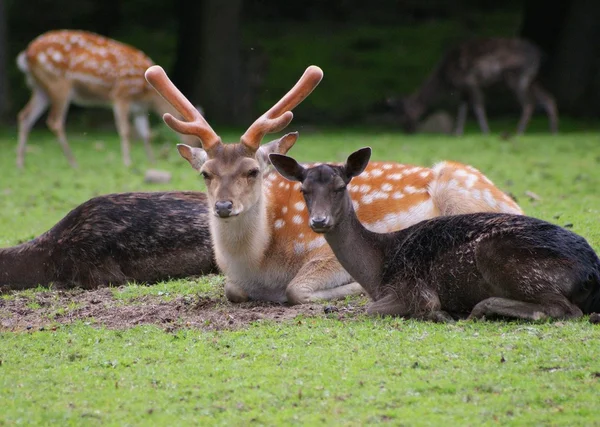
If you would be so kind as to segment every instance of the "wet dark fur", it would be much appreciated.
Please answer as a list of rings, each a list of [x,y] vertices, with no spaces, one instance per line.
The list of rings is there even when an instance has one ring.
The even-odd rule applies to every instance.
[[[205,194],[197,192],[151,192],[113,194],[93,198],[75,208],[47,232],[28,242],[14,247],[0,249],[0,290],[23,289],[52,283],[59,287],[79,287],[90,288],[110,284],[116,285],[131,281],[151,283],[169,279],[205,274],[217,271],[209,232]]]
[[[381,276],[382,286],[374,296],[375,301],[391,293],[398,295],[401,299],[410,298],[408,305],[415,314],[425,313],[437,296],[443,310],[457,316],[468,315],[479,302],[491,297],[498,297],[534,303],[548,307],[546,314],[555,317],[570,317],[572,310],[561,302],[566,299],[587,313],[600,311],[600,260],[585,239],[568,230],[541,220],[519,215],[484,213],[478,213],[436,218],[424,221],[406,229],[383,237],[385,243],[384,260]],[[551,308],[558,305],[556,313]]]

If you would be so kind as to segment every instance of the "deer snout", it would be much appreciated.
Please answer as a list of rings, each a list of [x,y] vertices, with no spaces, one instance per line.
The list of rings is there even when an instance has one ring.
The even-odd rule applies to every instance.
[[[221,218],[226,218],[231,216],[233,208],[233,202],[228,200],[224,201],[217,201],[215,204],[215,211],[217,215]]]
[[[330,221],[330,217],[326,216],[315,216],[310,218],[309,224],[313,231],[318,232],[324,232],[328,230],[331,226]]]

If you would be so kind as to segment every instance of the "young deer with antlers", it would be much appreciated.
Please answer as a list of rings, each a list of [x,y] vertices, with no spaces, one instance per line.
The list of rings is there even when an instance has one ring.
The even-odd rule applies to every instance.
[[[534,110],[536,102],[541,104],[548,115],[551,132],[556,133],[558,129],[558,114],[555,100],[536,80],[541,61],[542,54],[538,47],[525,40],[519,39],[492,38],[469,41],[449,50],[437,65],[432,73],[415,93],[404,99],[388,99],[388,104],[395,108],[401,116],[406,131],[414,131],[418,121],[428,108],[442,92],[456,93],[461,97],[456,122],[455,133],[460,136],[463,132],[469,105],[472,107],[482,132],[490,133],[484,106],[482,89],[498,82],[504,82],[516,95],[523,108],[516,132],[521,135],[525,130]]]
[[[179,153],[204,176],[211,215],[209,221],[217,263],[226,276],[225,293],[230,301],[265,300],[295,304],[324,299],[331,299],[362,292],[361,288],[340,265],[323,238],[315,235],[306,224],[307,210],[297,188],[268,167],[268,153],[286,153],[296,141],[298,133],[291,133],[262,146],[261,141],[267,133],[280,131],[288,125],[293,117],[291,110],[303,101],[323,78],[321,68],[310,66],[294,87],[268,111],[251,125],[237,144],[223,144],[220,138],[172,83],[160,67],[154,65],[146,73],[146,78],[181,114],[188,122],[183,122],[167,114],[163,119],[174,131],[197,136],[202,142],[203,149],[178,144]],[[388,162],[372,164],[356,182],[351,193],[360,218],[373,229],[384,232],[400,229],[438,215],[482,210],[521,213],[520,208],[476,169],[456,163],[444,162],[431,169]]]
[[[130,128],[129,115],[133,114],[135,127],[142,138],[147,156],[150,161],[154,160],[150,142],[151,133],[148,118],[148,110],[153,110],[160,115],[166,112],[176,112],[148,86],[144,78],[144,71],[154,63],[144,53],[132,47],[96,34],[83,31],[62,30],[43,33],[30,43],[26,50],[18,54],[17,63],[32,90],[32,94],[27,106],[18,114],[19,128],[19,139],[17,151],[17,167],[22,168],[24,164],[26,146],[29,133],[34,124],[50,105],[47,125],[56,135],[64,153],[72,167],[78,166],[68,144],[64,127],[68,108],[71,102],[84,106],[112,106],[118,132],[120,136],[123,162],[127,166],[131,165],[130,146]],[[187,144],[194,144],[192,139],[184,139]]]
[[[290,157],[276,154],[270,154],[271,163],[286,179],[301,182],[301,191],[308,207],[310,228],[322,234],[340,263],[374,300],[367,309],[370,314],[403,316],[436,321],[452,321],[453,317],[467,315],[471,318],[494,317],[498,316],[534,320],[545,318],[572,318],[600,310],[600,260],[585,239],[568,230],[541,220],[521,215],[490,213],[475,213],[430,219],[394,233],[375,233],[364,227],[356,214],[349,186],[366,169],[371,153],[370,148],[363,148],[350,155],[344,165],[321,165],[310,168],[303,167]]]
[[[79,287],[92,288],[104,285],[119,285],[127,282],[152,283],[165,280],[217,272],[213,254],[208,223],[208,213],[205,194],[198,192],[153,192],[112,194],[93,198],[75,208],[47,232],[30,241],[11,248],[0,248],[0,291],[23,289],[51,285],[63,288]]]

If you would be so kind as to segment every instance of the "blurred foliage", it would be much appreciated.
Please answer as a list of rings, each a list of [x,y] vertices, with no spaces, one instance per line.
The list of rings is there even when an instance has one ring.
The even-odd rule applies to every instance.
[[[514,1],[501,3],[488,1],[480,2],[465,0],[453,3],[438,0],[427,2],[409,0],[377,2],[377,7],[354,0],[283,2],[275,0],[247,0],[244,4],[241,45],[243,59],[260,63],[258,87],[255,91],[254,114],[260,114],[288,90],[308,65],[317,64],[325,70],[325,78],[318,90],[305,102],[301,119],[313,122],[350,123],[382,112],[384,98],[392,94],[407,94],[418,86],[446,48],[465,38],[482,35],[514,35],[518,33],[521,19],[521,3]],[[170,70],[175,60],[177,29],[176,8],[174,2],[157,2],[149,0],[76,0],[37,0],[34,8],[28,1],[7,0],[9,28],[9,57],[14,58],[36,36],[51,29],[74,28],[94,31],[133,45],[144,51],[156,62]],[[23,78],[13,61],[9,70],[12,93],[12,107],[15,113],[25,104],[30,95]],[[100,112],[87,122],[112,120],[110,112]],[[515,101],[509,96],[510,112],[518,108]]]

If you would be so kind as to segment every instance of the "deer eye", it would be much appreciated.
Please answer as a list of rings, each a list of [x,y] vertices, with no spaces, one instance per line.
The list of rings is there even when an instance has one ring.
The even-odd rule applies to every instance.
[[[208,173],[204,171],[201,172],[202,177],[206,180],[210,180],[211,179],[211,175]]]
[[[250,178],[255,178],[257,177],[259,173],[259,169],[255,168],[257,169],[251,169],[251,170],[247,172],[247,177]]]

